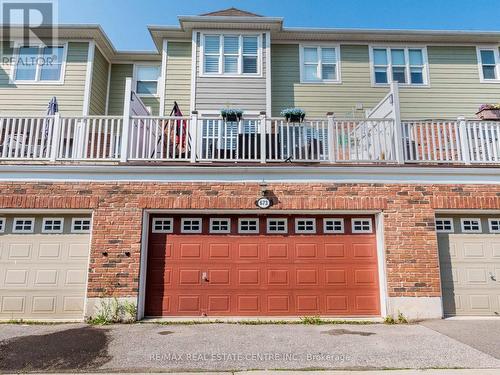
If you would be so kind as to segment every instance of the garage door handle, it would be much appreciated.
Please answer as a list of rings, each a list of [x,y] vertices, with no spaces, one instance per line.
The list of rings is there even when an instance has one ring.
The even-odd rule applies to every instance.
[[[492,281],[497,281],[495,275],[494,275],[490,272],[489,274]]]
[[[202,281],[207,281],[208,283],[208,280],[209,282],[208,277],[206,272],[203,272],[202,274],[202,278],[201,276]]]

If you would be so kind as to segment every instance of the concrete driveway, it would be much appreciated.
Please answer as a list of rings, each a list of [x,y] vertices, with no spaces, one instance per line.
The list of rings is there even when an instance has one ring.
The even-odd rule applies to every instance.
[[[143,371],[223,371],[257,369],[377,369],[400,368],[412,369],[435,368],[500,368],[500,360],[489,354],[460,341],[422,325],[407,325],[389,326],[380,324],[360,325],[246,325],[224,324],[186,325],[162,325],[151,323],[97,327],[80,324],[50,325],[0,325],[0,372],[43,371],[99,371],[103,372],[120,371],[138,372]],[[470,322],[462,321],[460,329],[465,330]],[[490,322],[496,328],[497,322]]]

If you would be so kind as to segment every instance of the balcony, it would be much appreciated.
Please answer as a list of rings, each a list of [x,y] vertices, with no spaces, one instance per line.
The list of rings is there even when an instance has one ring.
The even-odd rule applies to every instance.
[[[397,85],[392,85],[389,93],[362,119],[340,119],[331,114],[323,118],[309,118],[299,123],[286,122],[283,118],[268,117],[265,113],[255,116],[245,116],[243,120],[235,122],[224,121],[218,116],[200,116],[196,113],[183,117],[164,117],[150,116],[139,99],[129,92],[125,97],[133,99],[125,103],[125,116],[32,116],[24,117],[0,116],[0,163],[44,164],[91,163],[150,165],[174,164],[253,164],[257,165],[284,164],[338,165],[342,164],[365,165],[403,164],[444,165],[500,165],[500,123],[461,118],[442,120],[401,120],[399,114],[399,97]],[[127,91],[132,86],[127,82]]]
[[[199,117],[195,114],[189,117],[173,117],[133,116],[129,118],[104,116],[96,117],[37,116],[29,117],[0,117],[0,161],[45,162],[90,162],[141,163],[150,164],[166,162],[185,163],[261,163],[384,164],[500,164],[500,123],[465,119],[449,120],[415,120],[398,122],[392,119],[337,119],[332,116],[322,119],[308,119],[301,123],[292,123],[276,118],[269,118],[264,115],[235,122],[228,122],[216,117]]]

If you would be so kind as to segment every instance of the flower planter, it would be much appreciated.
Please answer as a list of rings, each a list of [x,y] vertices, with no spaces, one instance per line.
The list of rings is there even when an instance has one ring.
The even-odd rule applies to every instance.
[[[224,121],[231,122],[236,122],[241,120],[242,118],[242,116],[241,115],[233,114],[228,114],[224,116],[223,117]]]
[[[305,117],[305,115],[288,115],[290,116],[285,116],[286,121],[288,122],[295,123],[299,123],[303,121]]]
[[[482,120],[500,121],[500,109],[484,109],[476,113],[476,116]]]

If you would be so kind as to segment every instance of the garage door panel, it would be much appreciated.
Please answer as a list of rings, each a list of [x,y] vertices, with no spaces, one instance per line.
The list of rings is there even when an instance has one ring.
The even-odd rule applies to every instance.
[[[363,316],[380,314],[375,235],[295,235],[289,218],[288,235],[265,235],[265,219],[261,218],[260,235],[213,234],[206,232],[197,235],[176,233],[164,235],[164,241],[155,236],[153,256],[148,256],[148,267],[146,315],[155,316],[166,315],[189,316],[198,315],[226,316],[230,315],[251,316],[267,315],[271,316],[340,315]],[[165,265],[172,270],[172,282],[169,286],[162,282]],[[167,244],[173,248],[171,260],[166,261],[164,250]],[[162,299],[170,302],[162,304],[153,300]],[[174,217],[174,223],[181,221],[181,217]],[[319,218],[316,227],[323,228]],[[204,272],[209,280],[201,280]],[[209,223],[209,217],[204,217],[205,224]],[[235,217],[232,222],[237,223],[239,218]],[[162,242],[161,251],[156,247]]]
[[[35,220],[33,233],[12,233],[14,217],[6,215],[6,221],[5,232],[0,234],[0,285],[2,296],[0,302],[0,318],[15,319],[83,319],[83,307],[86,291],[86,286],[90,246],[88,233],[71,233],[72,216],[64,215],[63,233],[57,234],[41,233],[42,224],[44,216],[29,216]]]
[[[446,316],[461,315],[498,315],[500,311],[500,304],[498,304],[499,288],[498,278],[490,276],[498,274],[496,270],[500,268],[500,260],[496,255],[500,246],[500,238],[499,234],[475,233],[459,233],[463,230],[460,224],[462,217],[455,217],[455,233],[438,233],[443,301],[444,312]],[[483,232],[488,230],[487,217],[482,217],[483,225]]]

